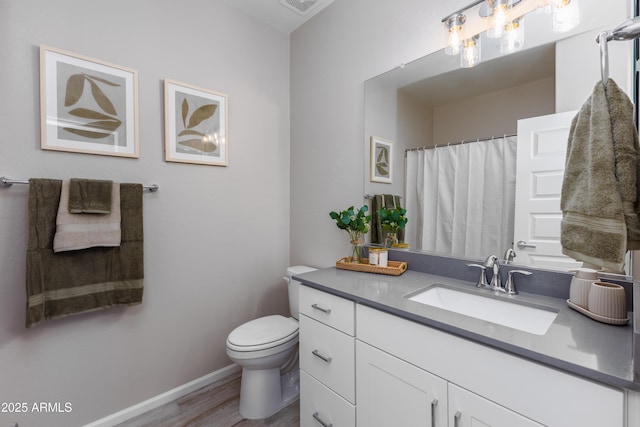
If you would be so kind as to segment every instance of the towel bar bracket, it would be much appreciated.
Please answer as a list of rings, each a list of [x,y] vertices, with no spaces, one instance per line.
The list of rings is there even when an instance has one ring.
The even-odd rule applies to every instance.
[[[8,188],[15,184],[29,184],[29,180],[16,180],[5,177],[0,177],[0,188]],[[151,184],[149,185],[143,185],[143,189],[148,190],[151,192],[156,192],[160,189],[158,184]]]

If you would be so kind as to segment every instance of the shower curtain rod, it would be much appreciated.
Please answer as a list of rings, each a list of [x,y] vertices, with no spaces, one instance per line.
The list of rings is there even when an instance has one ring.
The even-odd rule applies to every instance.
[[[406,148],[405,153],[412,151],[418,151],[437,148],[438,147],[446,147],[465,144],[466,143],[470,143],[490,140],[502,138],[517,136],[517,134],[504,134],[500,136],[492,136],[483,138],[479,138],[470,140],[464,140],[451,143],[443,144],[437,144],[434,146],[428,147],[424,147]]]
[[[10,187],[14,184],[29,184],[29,180],[16,180],[4,177],[0,177],[0,188],[6,188]],[[155,184],[150,184],[152,185],[143,185],[143,189],[149,190],[151,192],[155,192],[159,190],[159,185]]]

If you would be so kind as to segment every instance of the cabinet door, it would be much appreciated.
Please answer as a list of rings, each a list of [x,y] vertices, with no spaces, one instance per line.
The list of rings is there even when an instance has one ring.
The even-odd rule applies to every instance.
[[[382,427],[395,426],[410,427],[414,426],[427,427],[447,427],[447,388],[446,381],[384,352],[359,341],[356,341],[356,418],[358,427]]]
[[[449,382],[449,390],[448,394],[449,402],[449,426],[454,427],[542,427],[542,425],[520,415],[455,385]]]

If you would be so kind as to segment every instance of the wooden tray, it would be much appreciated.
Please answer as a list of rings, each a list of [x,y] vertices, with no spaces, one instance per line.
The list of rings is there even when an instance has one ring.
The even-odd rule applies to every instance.
[[[340,269],[380,274],[399,276],[407,270],[407,262],[388,261],[388,266],[384,267],[368,264],[368,258],[363,258],[361,263],[351,263],[351,257],[346,257],[336,261],[336,268]]]

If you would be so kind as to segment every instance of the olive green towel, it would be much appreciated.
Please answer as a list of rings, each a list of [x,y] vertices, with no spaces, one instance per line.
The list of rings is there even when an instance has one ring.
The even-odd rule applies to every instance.
[[[44,320],[121,305],[134,305],[142,303],[144,270],[143,259],[142,184],[120,184],[121,230],[121,245],[117,247],[98,247],[75,251],[54,253],[53,242],[62,181],[43,179],[30,179],[28,215],[29,213],[29,230],[26,265],[26,289],[27,297],[26,326],[31,327]]]
[[[626,249],[638,249],[640,241],[640,224],[638,220],[638,189],[640,163],[637,132],[633,120],[633,106],[626,95],[610,78],[605,86],[601,81],[596,84],[592,94],[572,121],[567,148],[566,166],[561,195],[561,209],[563,213],[561,228],[562,252],[574,259],[617,272],[623,271]]]
[[[69,182],[69,189],[68,212],[74,214],[86,213],[93,214],[107,214],[111,212],[112,200],[112,190],[113,182],[109,180],[97,180],[72,178]]]

